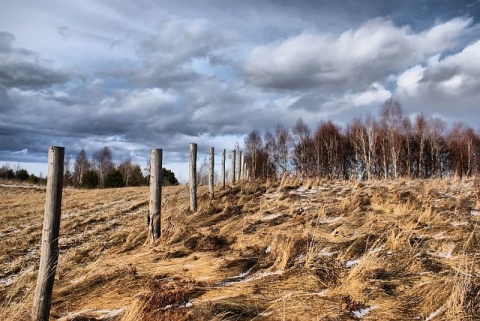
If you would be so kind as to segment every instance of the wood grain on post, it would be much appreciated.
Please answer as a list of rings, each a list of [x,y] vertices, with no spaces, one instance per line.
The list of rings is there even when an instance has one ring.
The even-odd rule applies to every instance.
[[[214,199],[214,147],[211,147],[209,153],[210,151],[209,159],[210,163],[209,172],[209,188],[210,198]]]
[[[45,209],[41,246],[40,262],[36,288],[35,290],[32,313],[32,319],[35,321],[48,321],[50,312],[53,288],[59,252],[58,249],[58,243],[61,215],[61,208],[63,181],[64,161],[65,147],[52,146],[49,150],[48,157],[48,170]]]
[[[241,182],[242,178],[242,153],[239,149],[238,153],[237,168],[238,173],[237,178],[238,182]]]
[[[149,234],[154,242],[156,240],[161,236],[161,206],[162,188],[163,182],[162,161],[163,153],[162,149],[151,149],[150,154],[150,190],[149,213]]]
[[[236,162],[236,150],[232,150],[231,155],[231,184],[234,185],[236,181],[236,172],[235,168]]]
[[[190,147],[190,172],[189,174],[190,178],[189,182],[190,192],[190,208],[191,212],[196,212],[197,210],[197,172],[196,168],[197,154],[197,144],[191,142]]]
[[[226,175],[225,171],[226,155],[226,149],[223,149],[222,152],[222,170],[221,168],[222,174],[222,188],[225,189],[226,185]]]
[[[245,160],[245,155],[243,158],[243,162],[242,164],[243,168],[242,172],[243,174],[243,178],[244,182],[246,180],[248,180],[247,173],[247,168]]]

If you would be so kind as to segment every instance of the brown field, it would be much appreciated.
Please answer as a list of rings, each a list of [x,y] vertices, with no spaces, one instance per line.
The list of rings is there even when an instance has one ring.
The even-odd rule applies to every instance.
[[[480,320],[480,236],[477,224],[480,220],[479,188],[473,180],[413,180],[357,182],[343,181],[304,181],[285,179],[281,182],[263,184],[247,183],[218,191],[215,199],[209,201],[206,188],[200,188],[199,212],[189,214],[188,191],[186,186],[164,188],[162,223],[163,237],[155,244],[148,244],[146,220],[148,197],[148,187],[98,190],[65,189],[63,194],[60,251],[50,319],[85,321],[98,320],[372,320]],[[45,197],[45,189],[28,186],[19,187],[2,184],[0,190],[0,320],[28,320],[36,281]]]

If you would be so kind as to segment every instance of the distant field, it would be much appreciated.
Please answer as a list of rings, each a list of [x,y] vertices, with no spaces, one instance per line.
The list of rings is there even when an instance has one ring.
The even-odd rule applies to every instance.
[[[51,320],[297,320],[480,320],[480,237],[478,223],[480,219],[479,189],[472,180],[412,180],[359,182],[341,181],[303,181],[287,179],[280,182],[264,184],[248,183],[217,191],[215,199],[210,200],[206,189],[199,189],[199,211],[192,215],[189,210],[187,186],[167,187],[163,190],[162,238],[154,245],[147,242],[148,187],[95,190],[64,189],[63,196],[59,262],[54,289]],[[10,185],[5,182],[0,185],[0,320],[28,320],[36,281],[46,191],[40,187]]]

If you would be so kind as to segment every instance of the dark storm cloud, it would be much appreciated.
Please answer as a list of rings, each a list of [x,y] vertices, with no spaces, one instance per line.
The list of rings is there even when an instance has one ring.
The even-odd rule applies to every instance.
[[[41,62],[37,54],[29,50],[14,48],[12,45],[15,39],[13,34],[6,32],[0,32],[0,84],[8,88],[37,89],[48,87],[57,84],[66,82],[70,77],[68,74],[45,67]]]
[[[0,160],[42,157],[50,144],[63,144],[71,155],[84,148],[91,153],[106,145],[113,148],[118,159],[129,155],[144,160],[150,147],[160,147],[175,155],[175,161],[185,160],[188,143],[194,141],[230,147],[252,129],[272,129],[279,122],[290,128],[300,116],[314,128],[318,121],[328,119],[341,123],[367,112],[375,113],[381,103],[392,96],[399,99],[407,112],[411,114],[421,110],[428,114],[436,113],[453,120],[453,110],[461,111],[464,119],[478,119],[475,102],[480,100],[477,41],[479,37],[479,1],[473,1],[356,0],[326,1],[269,0],[265,1],[192,1],[188,0],[168,1],[145,0],[140,2],[87,0],[70,4],[40,4],[19,0],[2,7],[0,14],[0,133],[1,145]]]

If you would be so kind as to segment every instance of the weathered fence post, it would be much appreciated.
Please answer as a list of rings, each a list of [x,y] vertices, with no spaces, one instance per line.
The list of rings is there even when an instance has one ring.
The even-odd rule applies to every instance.
[[[209,188],[210,198],[214,199],[214,147],[211,147],[210,150],[210,154],[209,158],[210,163],[209,174]]]
[[[232,150],[231,155],[231,181],[232,185],[234,185],[236,181],[236,171],[235,167],[236,163],[236,150]]]
[[[242,177],[242,162],[241,164],[242,158],[242,153],[239,149],[238,153],[237,162],[237,169],[238,173],[237,176],[237,180],[240,184]]]
[[[150,154],[150,191],[149,214],[149,235],[151,235],[153,241],[157,240],[161,235],[161,208],[162,186],[163,180],[162,163],[162,159],[163,153],[162,149],[151,149]]]
[[[225,189],[226,185],[226,176],[225,169],[226,155],[226,151],[224,148],[222,151],[222,170],[221,168],[222,174],[222,188]]]
[[[243,160],[242,164],[243,168],[242,172],[243,174],[243,179],[244,181],[248,180],[247,169],[246,163],[245,160],[245,156],[243,156]]]
[[[32,317],[33,321],[48,321],[50,312],[52,295],[55,276],[59,253],[58,248],[58,243],[61,214],[61,208],[63,181],[64,160],[65,148],[63,147],[52,146],[49,150],[48,157],[48,171],[45,208],[39,269],[33,304]]]
[[[193,213],[197,211],[197,172],[196,168],[197,154],[197,144],[191,142],[190,147],[190,174],[189,172],[190,178],[189,182],[190,192],[190,209]]]

